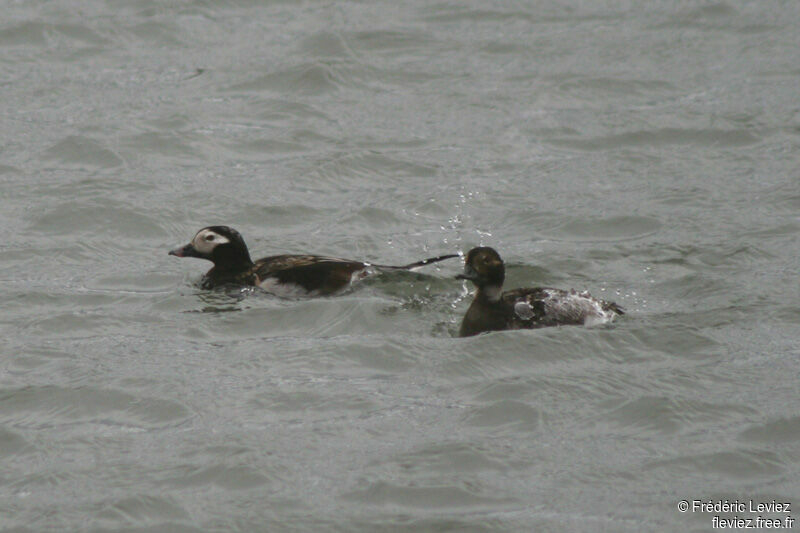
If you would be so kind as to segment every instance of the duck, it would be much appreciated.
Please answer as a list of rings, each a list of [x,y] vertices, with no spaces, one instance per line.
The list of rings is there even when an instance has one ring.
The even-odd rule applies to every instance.
[[[280,297],[290,298],[332,295],[345,289],[355,282],[375,272],[405,270],[413,270],[426,265],[459,256],[458,254],[448,254],[430,258],[400,266],[379,265],[361,261],[318,255],[296,254],[273,255],[252,261],[248,248],[241,234],[230,226],[207,226],[199,230],[188,244],[169,251],[169,255],[182,258],[189,257],[204,259],[212,262],[214,266],[203,276],[199,286],[204,289],[212,289],[226,285],[255,286]]]
[[[473,300],[462,321],[459,332],[461,338],[492,331],[538,328],[565,325],[594,325],[613,321],[616,317],[625,314],[623,309],[615,303],[594,298],[587,292],[542,287],[532,288],[519,288],[503,292],[502,288],[505,278],[505,265],[498,252],[490,247],[475,247],[467,253],[463,272],[455,278],[471,281],[477,289]]]

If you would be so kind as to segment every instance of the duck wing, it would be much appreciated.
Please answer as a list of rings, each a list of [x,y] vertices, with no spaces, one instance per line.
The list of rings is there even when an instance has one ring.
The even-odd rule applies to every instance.
[[[257,278],[257,284],[266,290],[282,296],[295,295],[330,294],[346,287],[350,284],[353,278],[353,274],[364,270],[367,265],[362,262],[332,257],[312,255],[277,255],[259,259],[254,266],[254,272]],[[307,294],[298,293],[299,289]]]
[[[509,311],[509,319],[513,326],[524,328],[541,327],[546,325],[547,313],[545,302],[551,289],[541,288],[522,288],[503,292],[501,299]]]
[[[536,327],[560,325],[574,325],[604,323],[612,320],[614,316],[624,314],[623,310],[613,302],[608,302],[594,298],[587,292],[549,288],[533,288],[529,289],[518,289],[505,292],[502,298],[513,310],[513,318],[519,327]]]

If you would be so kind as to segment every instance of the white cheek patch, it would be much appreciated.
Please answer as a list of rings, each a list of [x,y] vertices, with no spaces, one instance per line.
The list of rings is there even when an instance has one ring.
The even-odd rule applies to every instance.
[[[192,246],[199,252],[205,254],[210,254],[213,249],[218,245],[222,244],[229,243],[229,239],[209,229],[204,229],[196,234],[192,241]]]

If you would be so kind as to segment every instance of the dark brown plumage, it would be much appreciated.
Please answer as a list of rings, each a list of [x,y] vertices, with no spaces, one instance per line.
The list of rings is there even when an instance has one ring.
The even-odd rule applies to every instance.
[[[275,255],[252,261],[247,247],[241,235],[235,230],[226,226],[210,226],[200,230],[188,245],[170,250],[169,254],[179,257],[195,257],[212,261],[215,265],[204,275],[201,285],[206,290],[222,285],[231,284],[260,287],[279,296],[294,297],[329,295],[348,287],[352,281],[365,277],[372,271],[409,270],[456,256],[451,254],[431,258],[401,266],[375,265],[359,261],[315,255]]]
[[[469,251],[465,260],[464,273],[455,277],[472,281],[478,287],[475,296],[462,321],[458,336],[472,336],[483,332],[514,329],[528,329],[562,325],[579,325],[606,322],[625,312],[616,304],[597,299],[586,293],[550,288],[524,288],[501,292],[505,276],[504,264],[497,251],[488,247],[478,247]]]

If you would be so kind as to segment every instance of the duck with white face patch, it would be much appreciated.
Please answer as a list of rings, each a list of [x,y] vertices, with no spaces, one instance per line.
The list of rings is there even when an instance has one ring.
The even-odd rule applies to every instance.
[[[585,292],[581,293],[551,288],[522,288],[504,292],[502,288],[505,278],[505,266],[498,253],[490,247],[477,247],[469,251],[465,259],[464,272],[455,277],[472,281],[477,289],[475,296],[462,321],[459,336],[470,336],[489,331],[516,329],[529,329],[562,325],[592,325],[608,322],[625,313],[617,304],[597,299]]]
[[[397,270],[414,270],[422,266],[458,256],[457,254],[447,254],[400,266],[376,265],[360,261],[315,255],[274,255],[253,261],[246,245],[239,232],[227,226],[210,226],[199,230],[189,244],[169,251],[169,255],[180,257],[195,257],[210,261],[215,265],[202,277],[201,288],[208,289],[230,284],[248,286],[257,286],[280,297],[305,297],[330,295],[349,287],[352,282],[363,278],[373,272]]]

